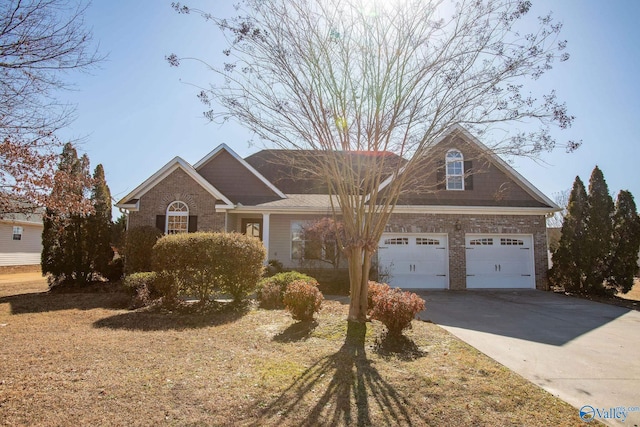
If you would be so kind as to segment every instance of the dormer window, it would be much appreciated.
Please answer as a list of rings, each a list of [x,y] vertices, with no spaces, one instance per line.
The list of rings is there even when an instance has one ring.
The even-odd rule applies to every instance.
[[[464,158],[462,153],[459,150],[453,149],[447,152],[445,160],[446,176],[446,190],[464,190]]]

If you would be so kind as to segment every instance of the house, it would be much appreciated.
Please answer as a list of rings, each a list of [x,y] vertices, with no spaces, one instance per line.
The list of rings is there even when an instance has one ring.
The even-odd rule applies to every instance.
[[[378,272],[392,285],[404,288],[463,289],[486,288],[547,288],[547,244],[545,216],[559,209],[553,202],[461,126],[454,126],[429,152],[437,161],[438,167],[424,168],[419,181],[430,185],[416,187],[401,196],[381,238],[377,255]],[[268,252],[268,259],[277,259],[287,268],[300,268],[305,260],[305,244],[300,231],[305,224],[331,214],[331,202],[326,190],[295,167],[295,152],[264,150],[243,159],[223,143],[193,166],[177,156],[115,205],[128,212],[128,227],[154,225],[166,233],[225,230],[250,234],[263,241]],[[276,156],[294,158],[292,162],[275,162],[270,159]]]
[[[34,213],[5,213],[0,216],[0,267],[31,266],[39,265],[41,261],[42,243],[43,221],[41,213],[36,212]]]

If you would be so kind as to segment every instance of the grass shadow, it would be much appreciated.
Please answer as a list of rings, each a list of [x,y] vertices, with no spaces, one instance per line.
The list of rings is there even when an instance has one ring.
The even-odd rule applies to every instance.
[[[384,425],[412,425],[412,417],[405,399],[391,384],[384,380],[373,364],[366,358],[365,345],[366,324],[362,324],[349,322],[347,336],[343,345],[337,353],[323,358],[310,367],[298,378],[276,399],[266,407],[255,408],[259,415],[252,426],[279,424],[289,421],[301,426],[318,426],[349,425],[368,426],[372,424],[370,413],[370,405],[375,405],[378,413],[382,414]],[[317,389],[325,390],[322,395],[317,396]],[[305,404],[309,401],[313,403],[309,410]],[[305,408],[302,416],[300,408]],[[329,380],[328,386],[323,384]]]
[[[222,325],[234,322],[246,315],[252,309],[249,303],[239,305],[231,303],[225,304],[215,304],[203,309],[195,306],[193,310],[178,309],[169,311],[164,309],[143,309],[120,314],[98,320],[92,325],[96,328],[106,328],[111,329],[149,331],[188,330]]]
[[[310,321],[303,321],[297,322],[291,325],[283,331],[274,336],[273,341],[286,343],[287,342],[294,342],[303,341],[307,340],[318,325],[318,322],[314,320]]]

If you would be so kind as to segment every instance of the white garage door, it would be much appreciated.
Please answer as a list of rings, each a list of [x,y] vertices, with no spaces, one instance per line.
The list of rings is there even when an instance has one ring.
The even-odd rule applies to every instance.
[[[534,258],[533,254],[532,235],[491,235],[469,234],[465,238],[467,281],[467,288],[535,288]]]
[[[404,234],[383,234],[378,250],[378,267],[386,282],[393,287],[427,289],[448,289],[448,255],[447,236],[438,234],[402,235]]]

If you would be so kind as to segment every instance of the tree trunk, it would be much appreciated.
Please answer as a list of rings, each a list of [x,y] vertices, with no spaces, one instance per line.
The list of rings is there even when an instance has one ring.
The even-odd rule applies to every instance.
[[[366,322],[369,273],[372,253],[363,246],[358,245],[354,245],[346,252],[349,263],[350,295],[350,303],[348,319],[349,322]]]

